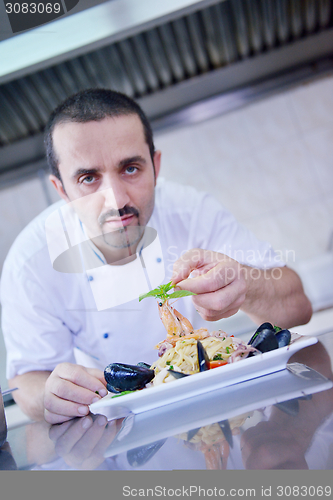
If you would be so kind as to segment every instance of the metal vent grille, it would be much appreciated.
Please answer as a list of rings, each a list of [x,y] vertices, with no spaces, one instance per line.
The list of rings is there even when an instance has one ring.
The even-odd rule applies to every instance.
[[[42,131],[50,113],[59,102],[81,89],[92,87],[105,87],[120,91],[136,98],[144,97],[184,81],[247,58],[251,58],[328,28],[332,25],[332,0],[226,0],[210,7],[82,56],[0,86],[0,146],[4,146],[34,135]]]

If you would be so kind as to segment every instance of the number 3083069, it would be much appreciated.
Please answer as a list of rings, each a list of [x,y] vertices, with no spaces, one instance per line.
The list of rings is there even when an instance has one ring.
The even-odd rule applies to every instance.
[[[19,4],[21,3],[5,3],[6,11],[9,14],[23,14],[28,13],[32,14],[37,13],[41,14],[45,13],[49,14],[54,13],[58,14],[62,8],[59,2],[54,4],[50,3],[43,4],[45,3],[26,3]]]
[[[322,497],[322,496],[326,497],[331,496],[332,491],[331,486],[290,486],[277,486],[276,491],[277,496],[279,497],[283,496],[284,498],[289,497],[303,496],[312,497]]]

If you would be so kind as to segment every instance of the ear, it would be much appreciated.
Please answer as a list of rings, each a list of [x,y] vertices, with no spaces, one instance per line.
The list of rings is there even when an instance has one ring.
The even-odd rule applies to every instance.
[[[64,189],[63,184],[61,180],[55,176],[51,174],[50,176],[49,174],[49,179],[52,184],[61,198],[67,202],[67,203],[70,202],[70,201]]]
[[[159,174],[161,165],[161,151],[159,150],[157,151],[155,151],[154,156],[155,177],[155,186],[156,184],[156,180]]]

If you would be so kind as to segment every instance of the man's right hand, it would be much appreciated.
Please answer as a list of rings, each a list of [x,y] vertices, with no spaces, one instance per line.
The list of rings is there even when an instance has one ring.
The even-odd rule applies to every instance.
[[[105,396],[107,393],[106,384],[102,370],[93,369],[70,363],[61,363],[55,368],[46,381],[45,385],[44,402],[44,417],[47,422],[53,424],[64,422],[74,417],[84,416],[89,413],[89,405]]]
[[[108,421],[105,416],[101,415],[96,416],[91,414],[81,419],[77,418],[61,424],[51,426],[49,433],[49,437],[54,443],[56,453],[63,458],[66,464],[75,469],[88,470],[94,470],[105,460],[104,456],[104,452],[112,442],[120,429],[123,419]]]

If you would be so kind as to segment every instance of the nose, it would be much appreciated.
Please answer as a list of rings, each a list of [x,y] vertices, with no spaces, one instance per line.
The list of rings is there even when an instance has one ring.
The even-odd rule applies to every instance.
[[[104,189],[100,193],[104,199],[104,205],[105,209],[116,209],[118,210],[129,204],[130,200],[126,187],[122,182],[116,179],[113,179],[106,183]]]

